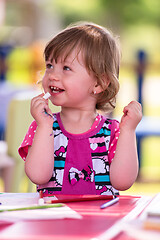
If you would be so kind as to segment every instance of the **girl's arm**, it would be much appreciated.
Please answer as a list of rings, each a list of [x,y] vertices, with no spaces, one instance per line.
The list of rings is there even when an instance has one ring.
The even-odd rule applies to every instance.
[[[37,97],[33,98],[31,102],[31,113],[37,123],[37,129],[34,138],[33,143],[31,147],[29,147],[29,151],[25,162],[25,171],[30,180],[36,184],[43,184],[47,182],[48,182],[51,177],[53,172],[54,162],[54,137],[52,134],[52,132],[53,118],[45,113],[45,109],[49,114],[52,114],[49,108],[48,107],[48,100],[46,100],[42,98],[43,94],[42,94]]]
[[[114,158],[110,166],[110,177],[111,183],[113,187],[119,190],[125,190],[131,187],[135,180],[136,180],[138,172],[138,161],[137,152],[136,137],[135,130],[142,117],[142,110],[141,106],[138,102],[134,101],[133,101],[127,105],[123,110],[124,114],[122,117],[120,124],[120,133],[118,141]]]

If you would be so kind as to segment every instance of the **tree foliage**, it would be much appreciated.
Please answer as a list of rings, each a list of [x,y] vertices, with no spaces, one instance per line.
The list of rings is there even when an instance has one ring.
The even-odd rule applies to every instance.
[[[84,20],[96,21],[97,23],[104,24],[106,23],[112,25],[112,27],[120,28],[125,27],[132,25],[141,23],[144,24],[148,24],[158,26],[160,25],[160,0],[151,0],[153,1],[147,0],[73,0],[51,0],[52,3],[54,3],[54,8],[56,4],[56,6],[58,11],[63,14],[64,25],[68,25],[67,24],[75,21]]]

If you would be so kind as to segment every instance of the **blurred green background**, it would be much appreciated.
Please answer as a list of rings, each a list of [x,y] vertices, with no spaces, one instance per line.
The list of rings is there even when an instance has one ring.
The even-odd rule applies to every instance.
[[[124,106],[134,99],[137,100],[137,51],[142,50],[146,53],[147,59],[146,69],[144,74],[143,91],[143,112],[145,116],[155,116],[160,117],[160,97],[159,95],[160,83],[160,1],[158,0],[100,0],[13,0],[0,0],[0,47],[6,46],[11,48],[5,58],[0,61],[1,82],[6,82],[17,88],[24,88],[30,86],[35,86],[38,80],[40,80],[44,67],[43,56],[43,49],[48,40],[60,30],[69,24],[78,21],[90,21],[104,26],[110,29],[120,37],[122,52],[122,58],[119,81],[120,81],[120,90],[117,100],[117,106],[114,112],[115,117],[121,115]],[[148,137],[143,140],[142,147],[142,164],[139,179],[127,193],[157,193],[160,189],[160,151],[158,151],[160,144],[160,137]],[[0,187],[3,189],[3,182]],[[5,74],[1,73],[5,70]]]

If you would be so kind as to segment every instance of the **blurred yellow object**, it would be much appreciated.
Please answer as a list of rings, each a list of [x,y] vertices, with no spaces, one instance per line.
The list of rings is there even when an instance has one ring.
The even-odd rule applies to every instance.
[[[43,73],[41,73],[45,71],[45,64],[43,56],[43,50],[45,45],[43,42],[37,41],[31,45],[27,47],[18,47],[14,48],[6,58],[7,71],[6,76],[7,80],[12,83],[18,85],[34,84],[38,81],[42,79]]]
[[[28,48],[22,47],[16,47],[18,48],[14,48],[11,52],[6,58],[7,70],[6,76],[7,80],[13,84],[17,85],[32,84],[32,74],[31,70],[32,64],[32,53]]]
[[[31,72],[31,81],[33,84],[38,82],[38,81],[42,80],[44,74],[45,68],[45,63],[44,59],[43,52],[45,45],[46,44],[42,42],[44,41],[35,41],[30,45],[28,49],[31,53],[32,57]]]
[[[29,180],[24,171],[24,162],[20,157],[18,153],[18,148],[23,140],[26,133],[33,119],[30,113],[30,102],[33,97],[39,94],[39,92],[35,91],[30,93],[26,92],[26,93],[23,92],[15,96],[10,103],[9,107],[8,118],[6,133],[6,140],[8,148],[7,155],[14,159],[14,166],[13,179],[11,183],[11,187],[10,191],[13,192],[31,192],[36,191],[36,189],[35,184],[34,184]],[[57,107],[52,105],[51,109],[54,113],[60,111],[60,107]],[[26,185],[27,182],[27,189],[25,190],[26,186],[25,186],[22,186],[24,181],[23,181],[25,177],[25,185]]]

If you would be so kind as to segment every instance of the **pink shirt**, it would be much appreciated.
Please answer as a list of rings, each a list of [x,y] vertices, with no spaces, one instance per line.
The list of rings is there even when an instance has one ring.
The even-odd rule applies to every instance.
[[[53,127],[54,139],[54,168],[53,175],[49,182],[43,185],[37,186],[38,190],[42,189],[44,192],[54,194],[56,193],[67,194],[118,194],[118,191],[111,186],[109,175],[109,167],[115,154],[116,146],[119,134],[119,125],[118,121],[108,119],[100,115],[98,115],[90,130],[82,134],[71,134],[65,130],[61,121],[59,113],[53,115],[54,119]],[[37,126],[36,122],[33,121],[19,149],[19,155],[25,160],[28,153],[28,146],[31,146]]]

